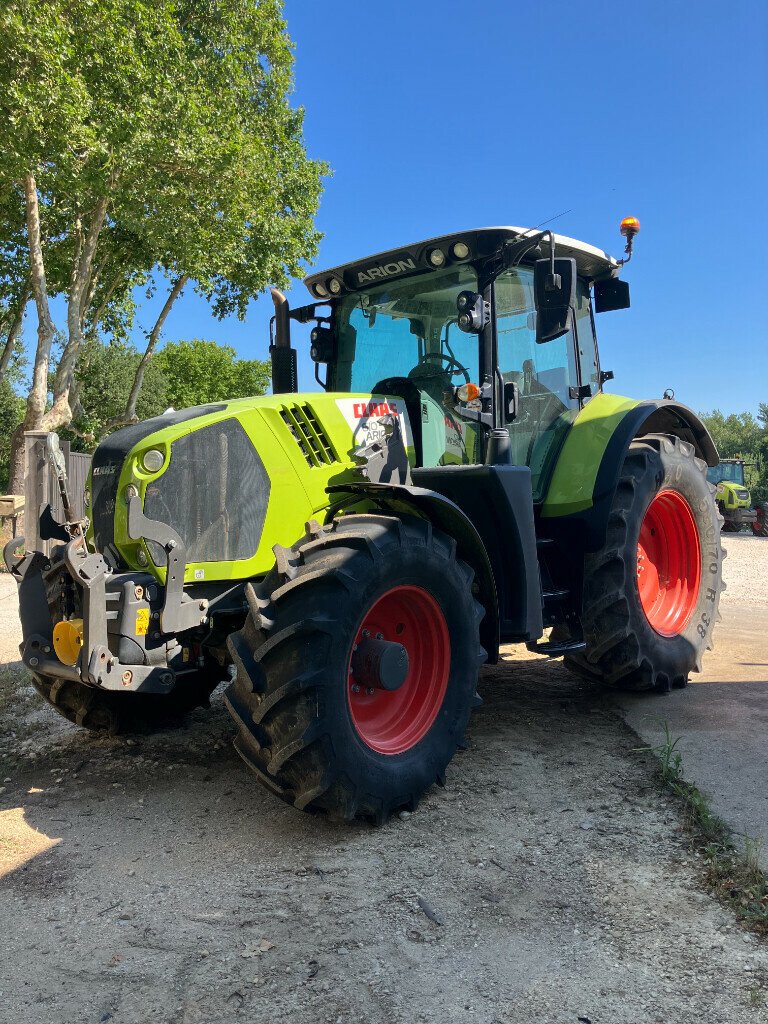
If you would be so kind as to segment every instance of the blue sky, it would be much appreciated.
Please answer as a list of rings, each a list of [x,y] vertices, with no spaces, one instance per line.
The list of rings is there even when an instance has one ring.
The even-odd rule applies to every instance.
[[[768,291],[768,264],[763,236],[767,222],[768,3],[755,0],[575,4],[561,0],[490,0],[474,5],[443,0],[314,3],[288,0],[284,10],[296,49],[296,102],[305,106],[307,151],[331,164],[317,223],[325,235],[316,267],[329,266],[404,243],[462,228],[499,224],[535,225],[567,209],[551,226],[620,255],[619,220],[628,213],[639,217],[643,226],[626,276],[632,288],[632,310],[601,315],[597,322],[603,367],[615,369],[614,391],[637,397],[659,396],[671,386],[680,400],[697,409],[752,410],[768,398],[768,337],[762,316]],[[175,308],[164,330],[166,341],[199,336],[233,344],[242,356],[267,358],[269,297],[253,302],[245,322],[213,320],[201,299],[187,294]],[[302,343],[299,383],[314,388],[310,363]],[[304,285],[297,281],[288,298],[297,305],[309,300]],[[156,307],[152,303],[141,310],[139,324],[150,325]]]

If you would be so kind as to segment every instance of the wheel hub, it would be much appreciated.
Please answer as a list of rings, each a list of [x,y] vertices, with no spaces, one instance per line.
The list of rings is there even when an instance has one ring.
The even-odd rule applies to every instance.
[[[432,726],[443,704],[447,688],[451,657],[449,632],[442,609],[429,592],[419,586],[403,585],[388,590],[367,611],[359,628],[350,656],[348,678],[348,701],[353,723],[358,734],[365,744],[379,753],[393,755],[405,752],[424,738]]]
[[[367,689],[374,687],[392,692],[400,688],[408,676],[409,662],[407,650],[400,642],[368,637],[356,645],[351,660],[352,675],[357,683]]]

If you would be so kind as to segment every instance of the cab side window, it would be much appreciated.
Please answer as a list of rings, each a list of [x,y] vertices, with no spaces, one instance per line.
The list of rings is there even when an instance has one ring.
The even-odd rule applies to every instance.
[[[495,289],[499,367],[504,380],[516,382],[519,390],[520,402],[517,418],[509,427],[514,463],[531,467],[535,499],[540,484],[544,482],[550,461],[556,456],[563,436],[578,408],[578,400],[570,397],[570,387],[578,383],[574,336],[572,332],[544,344],[537,344],[535,337],[535,311],[533,287],[533,271],[528,268],[511,268],[497,277]]]

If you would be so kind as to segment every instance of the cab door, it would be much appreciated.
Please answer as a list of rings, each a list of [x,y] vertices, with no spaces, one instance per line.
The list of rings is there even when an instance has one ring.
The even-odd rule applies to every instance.
[[[580,406],[578,395],[579,376],[576,341],[573,331],[546,343],[537,344],[535,334],[535,311],[532,268],[514,267],[501,273],[495,283],[495,298],[498,365],[504,381],[517,383],[520,399],[516,419],[508,426],[514,464],[530,466],[534,501],[541,499],[552,466],[565,436]]]

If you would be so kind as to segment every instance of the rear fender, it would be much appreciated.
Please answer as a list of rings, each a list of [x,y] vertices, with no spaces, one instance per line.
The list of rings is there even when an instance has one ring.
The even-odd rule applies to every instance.
[[[605,416],[593,416],[583,424],[580,437],[577,429],[581,416],[577,420],[561,451],[540,516],[557,531],[558,524],[566,522],[583,530],[585,550],[598,551],[604,542],[610,510],[626,454],[632,442],[645,436],[663,434],[674,436],[693,445],[696,455],[710,466],[718,465],[719,457],[710,433],[695,412],[680,403],[664,400],[650,400],[637,403],[627,399],[604,395],[598,396],[589,403],[584,412],[601,399],[611,400]],[[591,423],[595,424],[593,430],[583,430]]]

